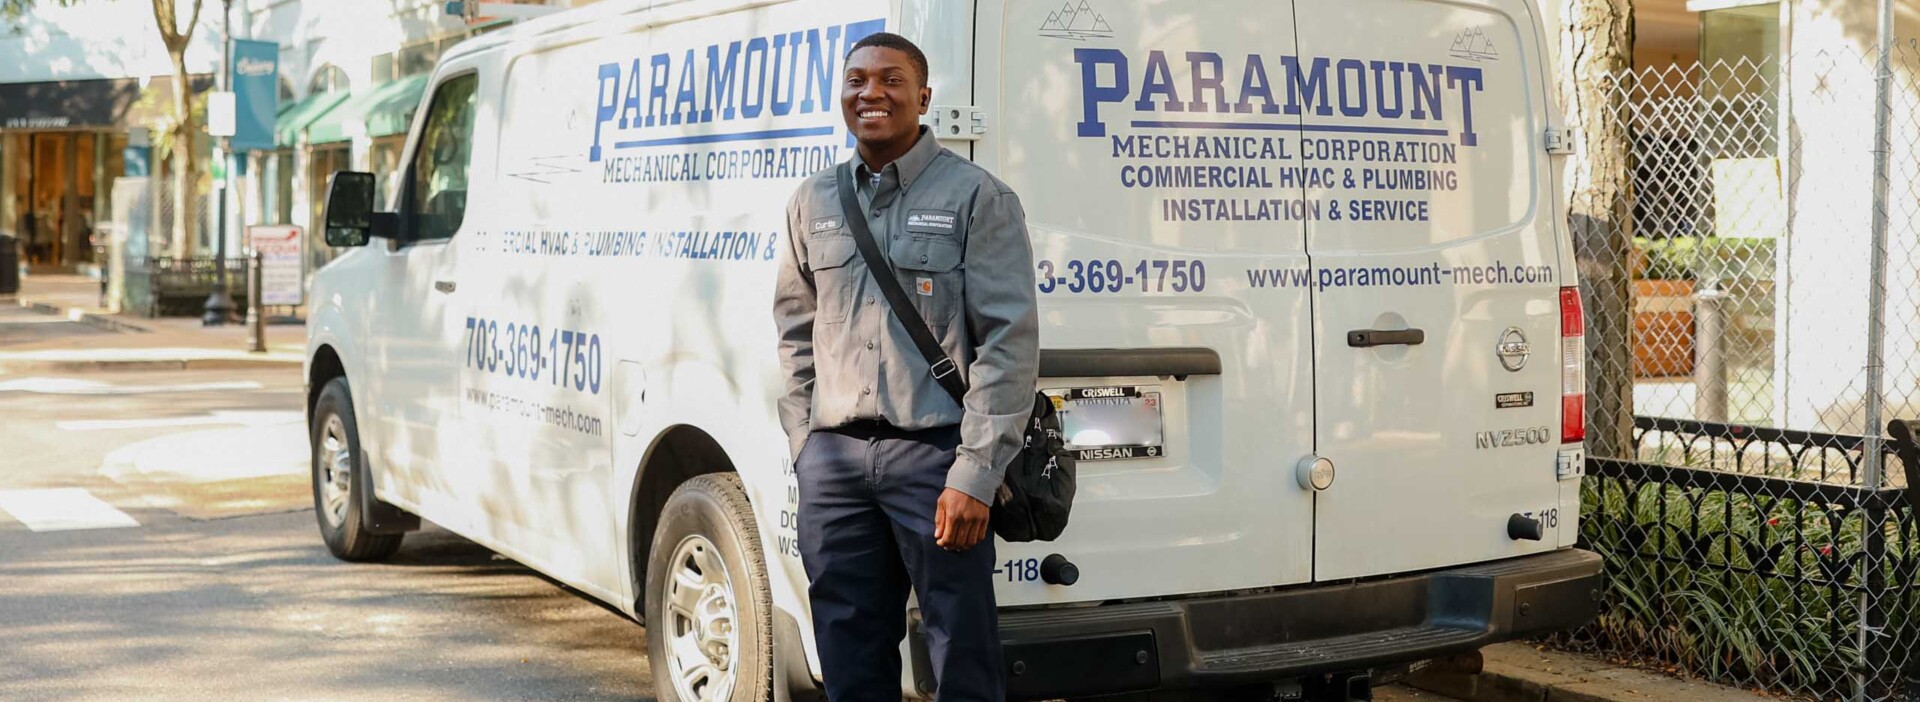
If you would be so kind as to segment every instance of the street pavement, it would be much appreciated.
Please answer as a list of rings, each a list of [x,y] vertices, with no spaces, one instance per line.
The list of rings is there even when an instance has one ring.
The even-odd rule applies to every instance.
[[[630,700],[650,698],[643,629],[632,621],[475,544],[429,525],[386,564],[347,564],[328,555],[317,534],[308,483],[298,365],[283,364],[255,369],[0,373],[0,630],[7,665],[0,667],[0,700]],[[63,337],[80,347],[97,334],[79,324]],[[13,315],[0,311],[0,334],[41,323],[8,323]]]
[[[114,333],[59,316],[50,315],[17,305],[0,303],[0,349],[57,340],[63,343],[84,341],[76,337],[100,336]]]

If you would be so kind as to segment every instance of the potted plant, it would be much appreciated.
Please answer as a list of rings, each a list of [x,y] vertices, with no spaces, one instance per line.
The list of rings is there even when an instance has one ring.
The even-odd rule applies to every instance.
[[[1634,376],[1640,378],[1661,378],[1692,375],[1694,360],[1694,332],[1692,307],[1698,257],[1706,247],[1702,239],[1693,237],[1654,239],[1635,237],[1633,354]]]

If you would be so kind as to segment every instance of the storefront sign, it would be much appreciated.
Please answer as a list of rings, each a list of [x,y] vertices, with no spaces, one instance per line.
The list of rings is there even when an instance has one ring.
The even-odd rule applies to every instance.
[[[255,225],[247,228],[249,246],[261,255],[261,305],[298,305],[303,303],[303,260],[304,239],[302,227],[288,225]]]
[[[278,93],[277,60],[279,49],[278,43],[265,41],[234,40],[232,48],[232,72],[230,85],[235,96],[236,115],[231,143],[235,152],[274,148],[274,130]]]
[[[136,79],[101,79],[97,80],[57,81],[0,84],[0,129],[57,129],[111,127],[120,125],[139,96],[140,87]]]

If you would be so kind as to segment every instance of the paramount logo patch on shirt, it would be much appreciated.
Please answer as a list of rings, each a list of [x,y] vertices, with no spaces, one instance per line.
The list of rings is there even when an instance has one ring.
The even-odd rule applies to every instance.
[[[811,221],[811,231],[815,233],[839,229],[843,226],[842,216],[831,216],[829,217],[816,218]]]
[[[910,210],[906,226],[908,232],[919,233],[952,234],[956,232],[957,218],[955,213],[949,211],[931,210]]]

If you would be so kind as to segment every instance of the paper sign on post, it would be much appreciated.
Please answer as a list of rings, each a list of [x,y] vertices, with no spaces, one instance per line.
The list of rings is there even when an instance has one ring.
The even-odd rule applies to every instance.
[[[303,303],[303,274],[304,260],[302,227],[290,225],[255,225],[247,228],[249,246],[261,255],[261,305],[298,305]]]
[[[209,135],[217,137],[230,137],[235,134],[236,118],[236,108],[235,93],[216,91],[208,93],[207,113],[207,128]]]

